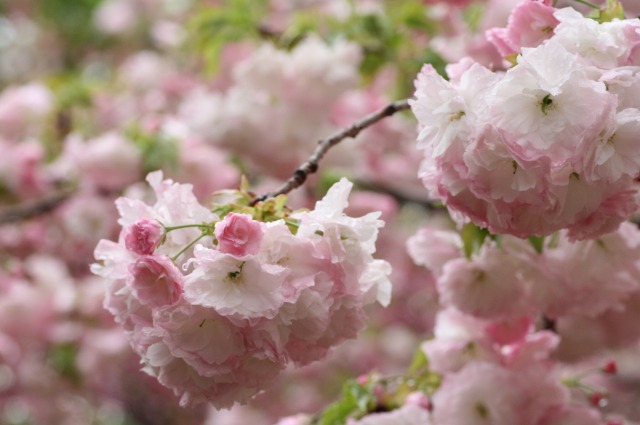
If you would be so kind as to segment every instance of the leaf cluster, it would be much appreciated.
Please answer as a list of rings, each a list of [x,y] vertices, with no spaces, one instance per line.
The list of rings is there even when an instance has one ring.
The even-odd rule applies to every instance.
[[[312,10],[299,10],[293,14],[290,24],[281,32],[269,28],[265,18],[269,12],[266,1],[228,0],[219,6],[206,6],[196,13],[189,24],[190,44],[202,56],[209,72],[217,70],[222,49],[227,44],[242,41],[254,41],[269,40],[280,49],[290,50],[311,33],[318,34],[326,40],[344,39],[357,43],[362,47],[363,57],[360,67],[361,74],[367,84],[385,67],[392,65],[396,71],[398,96],[405,97],[412,92],[413,78],[424,63],[430,63],[443,74],[446,63],[436,52],[426,46],[426,42],[439,31],[437,25],[427,14],[425,4],[419,0],[408,0],[401,2],[387,0],[383,2],[384,11],[377,13],[360,11],[354,5],[346,18],[318,14]]]

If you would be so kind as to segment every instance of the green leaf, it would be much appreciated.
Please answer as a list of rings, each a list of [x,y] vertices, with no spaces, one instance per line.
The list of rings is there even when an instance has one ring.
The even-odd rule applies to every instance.
[[[599,23],[610,22],[615,19],[619,19],[621,20],[625,19],[624,13],[624,9],[622,5],[619,0],[607,0],[606,7],[600,10],[598,19],[597,19]]]
[[[480,29],[480,25],[485,11],[485,5],[478,3],[471,3],[463,12],[463,18],[469,28],[472,32],[476,32]]]
[[[93,26],[93,16],[95,8],[100,4],[102,0],[75,0],[71,2],[67,0],[41,0],[34,2],[35,10],[34,14],[41,24],[53,31],[55,37],[60,39],[61,43],[64,47],[62,57],[66,69],[75,69],[82,63],[80,59],[88,49],[95,48],[104,38]]]
[[[544,247],[545,237],[543,236],[532,236],[528,238],[529,242],[538,254],[542,254]]]
[[[466,257],[470,259],[473,254],[478,252],[487,236],[491,235],[487,229],[481,228],[472,223],[468,223],[464,225],[460,234],[463,241],[464,251]]]
[[[408,369],[408,374],[414,374],[419,372],[427,368],[428,368],[429,362],[427,356],[421,348],[418,348],[415,353],[410,365]]]
[[[426,9],[424,3],[420,1],[404,1],[399,5],[397,1],[387,6],[387,9],[390,14],[392,22],[396,28],[402,28],[403,26],[409,29],[421,31],[432,35],[437,32],[437,26],[434,21],[430,19],[426,12]]]
[[[376,399],[372,392],[371,386],[367,385],[359,385],[354,379],[346,382],[343,388],[341,400],[332,404],[323,411],[319,421],[319,425],[344,425],[349,418],[360,418],[375,408],[376,404]]]
[[[194,15],[187,25],[187,29],[189,36],[189,46],[203,55],[208,71],[213,72],[217,71],[221,51],[227,44],[238,41],[264,38],[264,32],[261,32],[262,22],[267,13],[268,2],[261,0],[227,0],[224,4],[216,6],[203,5]]]
[[[62,343],[52,347],[48,354],[48,361],[52,368],[58,372],[62,376],[75,382],[80,381],[80,374],[76,364],[77,353],[78,349],[73,343]]]
[[[314,192],[319,197],[323,197],[333,185],[340,181],[343,176],[344,175],[335,170],[329,169],[325,169],[321,174],[317,184],[316,184]]]
[[[176,170],[178,166],[179,154],[178,142],[171,138],[162,135],[146,133],[140,129],[135,127],[126,131],[127,137],[139,148],[142,153],[143,163],[143,170],[146,173],[160,169],[167,170]]]

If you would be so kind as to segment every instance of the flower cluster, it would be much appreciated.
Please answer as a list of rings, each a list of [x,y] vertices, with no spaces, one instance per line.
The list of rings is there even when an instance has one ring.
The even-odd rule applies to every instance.
[[[429,361],[429,370],[442,375],[442,383],[432,395],[434,423],[482,424],[491,417],[491,423],[500,424],[516,423],[538,425],[559,423],[601,424],[599,400],[607,393],[606,382],[582,382],[589,375],[578,362],[590,358],[592,362],[604,353],[639,343],[640,334],[634,326],[624,325],[637,320],[640,269],[637,259],[640,252],[640,230],[633,224],[623,223],[617,231],[589,241],[570,241],[565,231],[548,238],[528,241],[506,235],[490,237],[478,232],[474,243],[468,233],[424,228],[408,240],[408,250],[416,262],[433,271],[442,309],[437,315],[433,338],[421,345]],[[583,368],[576,378],[569,378],[568,363],[575,363],[573,370]],[[610,365],[602,369],[614,374],[617,367]],[[464,252],[471,244],[476,248]]]
[[[460,236],[454,232],[423,229],[408,241],[409,252],[416,262],[432,269],[436,277],[440,300],[446,306],[451,306],[465,313],[483,319],[512,321],[524,316],[534,317],[543,314],[550,318],[574,315],[596,316],[608,310],[620,308],[628,296],[639,289],[640,268],[636,262],[640,252],[640,231],[631,223],[624,223],[617,231],[593,240],[570,243],[564,232],[542,243],[539,253],[526,241],[504,235],[498,241],[487,241],[472,258],[464,258]],[[435,240],[440,249],[435,250],[430,246]]]
[[[250,206],[246,192],[228,192],[218,195],[233,203],[220,204],[212,211],[199,204],[188,185],[176,184],[156,172],[147,177],[158,200],[151,206],[137,199],[120,198],[117,202],[123,228],[118,242],[102,240],[94,253],[99,261],[92,270],[108,281],[106,307],[124,327],[134,350],[141,356],[145,370],[178,395],[183,406],[209,401],[216,407],[230,407],[234,402],[246,400],[261,390],[289,364],[302,365],[324,357],[331,348],[346,339],[353,338],[364,325],[363,306],[376,300],[383,304],[389,303],[390,284],[387,278],[391,268],[385,261],[372,259],[378,228],[382,226],[378,213],[371,213],[357,219],[344,215],[351,184],[345,179],[334,185],[312,211],[286,211],[283,197]]]
[[[640,86],[637,71],[640,22],[636,20],[616,20],[602,23],[586,18],[571,8],[556,10],[546,3],[529,0],[514,10],[508,30],[492,33],[501,44],[503,53],[521,52],[515,65],[503,73],[494,72],[468,59],[448,68],[450,82],[444,79],[428,64],[418,74],[412,109],[420,123],[419,148],[425,153],[420,176],[433,197],[441,199],[459,219],[469,219],[494,233],[506,233],[521,237],[548,235],[560,229],[568,229],[570,239],[592,238],[612,231],[638,207],[636,178],[640,164],[640,151],[634,148],[636,135],[640,129],[640,105],[635,94]]]

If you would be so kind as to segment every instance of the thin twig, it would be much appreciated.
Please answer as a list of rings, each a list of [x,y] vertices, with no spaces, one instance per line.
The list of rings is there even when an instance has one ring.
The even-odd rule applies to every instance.
[[[392,187],[377,183],[368,182],[363,180],[355,180],[354,182],[359,189],[388,195],[395,199],[399,204],[405,204],[409,203],[418,205],[429,211],[436,212],[447,212],[447,210],[441,202],[412,196],[395,189]]]
[[[19,205],[0,211],[0,226],[34,217],[43,214],[50,212],[67,200],[73,193],[73,191],[64,191],[46,198],[25,204]]]
[[[285,183],[276,190],[263,195],[252,200],[250,205],[254,205],[269,198],[288,193],[293,190],[301,186],[306,180],[309,175],[315,173],[318,169],[319,162],[330,149],[346,138],[355,138],[360,132],[384,118],[391,116],[400,111],[408,109],[410,106],[407,99],[396,101],[389,104],[377,111],[368,115],[362,119],[326,138],[319,140],[317,148],[307,161],[301,165]]]

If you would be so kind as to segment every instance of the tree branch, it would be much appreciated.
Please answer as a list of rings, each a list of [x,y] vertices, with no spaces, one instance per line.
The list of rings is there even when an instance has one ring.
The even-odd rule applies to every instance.
[[[15,206],[0,211],[0,226],[34,217],[46,213],[53,211],[55,208],[67,200],[73,193],[72,191],[64,191],[46,198],[29,203]]]
[[[355,138],[361,131],[386,117],[391,116],[400,111],[408,109],[410,106],[407,99],[396,101],[389,104],[379,110],[368,115],[362,119],[324,139],[319,140],[317,148],[307,161],[301,165],[285,183],[276,190],[265,194],[252,200],[250,205],[254,205],[269,198],[288,193],[293,190],[301,186],[306,180],[309,175],[315,173],[318,169],[319,162],[331,148],[346,138]]]

